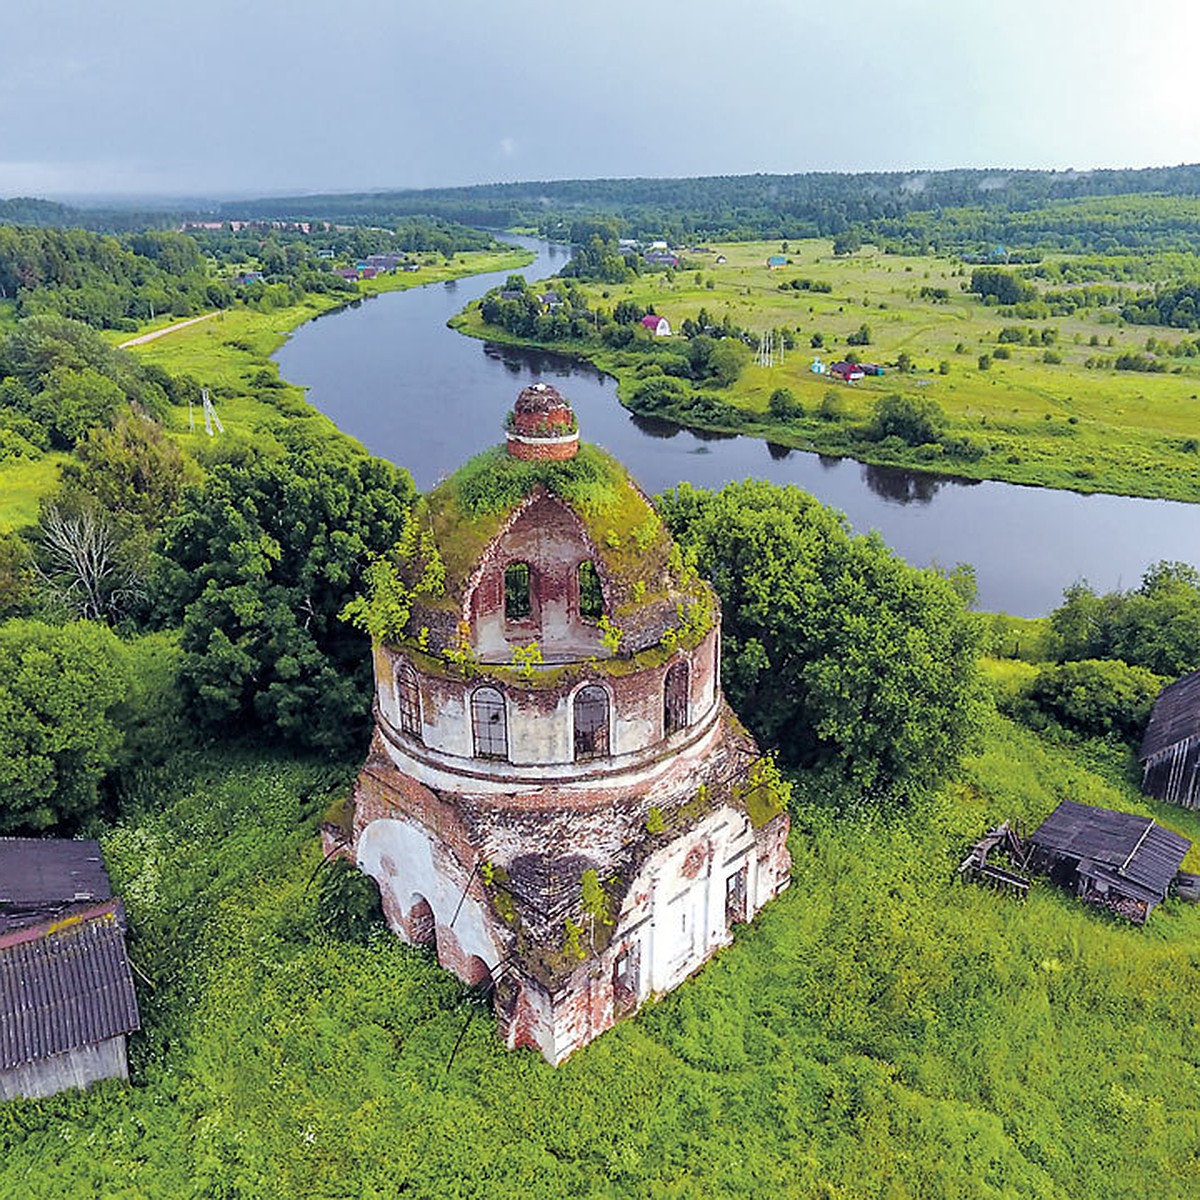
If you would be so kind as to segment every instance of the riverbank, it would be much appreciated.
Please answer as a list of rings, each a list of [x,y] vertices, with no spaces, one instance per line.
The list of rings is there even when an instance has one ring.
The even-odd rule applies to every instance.
[[[135,331],[104,331],[113,346],[126,344],[126,351],[208,388],[226,432],[251,439],[274,438],[285,425],[304,421],[320,436],[343,437],[333,422],[307,403],[304,387],[282,380],[271,356],[302,324],[337,310],[362,304],[377,296],[487,273],[520,269],[535,259],[527,248],[516,247],[501,251],[461,251],[449,262],[431,257],[418,272],[394,272],[359,282],[359,296],[309,294],[301,304],[267,310],[237,307],[183,320],[168,317],[146,322]],[[0,534],[35,524],[41,502],[57,488],[61,467],[71,456],[49,451],[35,460],[16,458],[0,463]],[[186,405],[169,410],[165,423],[170,433],[194,449],[208,441],[199,412],[194,429]]]
[[[302,324],[335,311],[356,307],[381,294],[452,281],[479,274],[519,269],[533,260],[533,253],[520,247],[500,252],[460,252],[451,263],[423,267],[419,273],[395,272],[359,282],[360,295],[347,301],[344,296],[310,295],[300,304],[268,311],[239,308],[218,313],[213,320],[194,324],[172,336],[130,347],[132,352],[176,375],[187,375],[209,388],[218,413],[227,431],[260,433],[275,430],[280,424],[302,418],[321,426],[323,431],[343,436],[332,421],[306,402],[305,388],[282,379],[271,357]],[[186,407],[174,408],[168,425],[177,436],[204,437],[203,429],[191,430]]]
[[[481,339],[575,356],[617,378],[619,399],[629,410],[699,430],[752,436],[785,447],[969,480],[988,480],[1084,492],[1200,502],[1200,442],[1194,437],[1200,413],[1200,358],[1183,354],[1185,331],[1123,324],[1109,308],[1088,308],[1051,318],[1017,317],[965,291],[971,271],[955,259],[876,254],[834,257],[827,242],[791,243],[784,269],[768,269],[764,261],[779,245],[762,243],[715,246],[673,272],[648,275],[626,285],[584,285],[589,308],[610,313],[621,300],[667,317],[676,332],[685,320],[715,324],[725,320],[756,335],[771,330],[792,344],[771,366],[750,362],[729,386],[681,381],[674,373],[689,344],[683,337],[649,338],[637,326],[635,340],[620,349],[593,339],[546,342],[518,336],[483,321],[477,302],[451,321],[456,330]],[[937,441],[916,445],[872,435],[871,419],[878,400],[898,393],[944,413],[945,431]],[[847,354],[884,364],[884,375],[850,385],[811,370],[814,358],[827,365]],[[1112,369],[1117,358],[1141,354],[1150,342],[1169,369],[1140,373]],[[792,416],[771,413],[771,394],[785,388],[795,402]],[[644,385],[665,370],[668,394]]]

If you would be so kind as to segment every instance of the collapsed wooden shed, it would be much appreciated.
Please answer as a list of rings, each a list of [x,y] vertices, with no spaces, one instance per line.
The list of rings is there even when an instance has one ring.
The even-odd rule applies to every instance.
[[[1109,810],[1064,800],[1029,839],[1029,869],[1049,875],[1053,882],[1073,890],[1087,903],[1106,907],[1136,923],[1143,924],[1152,910],[1164,899],[1191,844],[1189,840],[1158,825],[1152,818]]]
[[[125,944],[125,918],[121,900],[114,898],[96,842],[3,838],[0,842],[0,1101],[18,1097],[41,1098],[72,1087],[84,1088],[103,1078],[127,1078],[126,1037],[141,1026]]]
[[[1194,809],[1200,807],[1200,671],[1196,671],[1165,687],[1157,699],[1144,735],[1139,755],[1143,770],[1143,791],[1156,799]]]

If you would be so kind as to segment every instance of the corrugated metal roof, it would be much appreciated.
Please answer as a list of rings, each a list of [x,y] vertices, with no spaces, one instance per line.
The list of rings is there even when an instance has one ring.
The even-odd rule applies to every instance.
[[[10,936],[8,945],[0,946],[0,1069],[7,1069],[132,1032],[141,1026],[123,932],[123,911],[118,900],[98,912]]]
[[[1099,808],[1072,801],[1063,801],[1029,839],[1032,845],[1077,860],[1089,860],[1163,897],[1191,844],[1189,840],[1160,826],[1151,818]]]
[[[1139,757],[1142,761],[1188,738],[1200,735],[1200,671],[1196,671],[1163,688],[1156,702],[1144,735]]]

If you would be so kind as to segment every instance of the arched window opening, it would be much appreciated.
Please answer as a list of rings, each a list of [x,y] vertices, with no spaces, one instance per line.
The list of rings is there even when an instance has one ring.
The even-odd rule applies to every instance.
[[[401,730],[419,739],[422,735],[421,726],[419,686],[415,670],[409,664],[403,664],[397,673],[396,686]]]
[[[436,944],[436,922],[430,905],[423,895],[414,894],[405,923],[405,932],[412,944],[420,946],[431,946]]]
[[[603,594],[598,573],[593,562],[587,559],[579,564],[577,572],[579,595],[579,612],[582,619],[598,621],[604,612]]]
[[[574,703],[574,744],[576,760],[606,756],[609,752],[609,704],[607,692],[599,686],[590,685],[583,688],[577,693]]]
[[[613,984],[614,1010],[619,1014],[624,1015],[636,1008],[639,991],[639,955],[637,943],[621,950],[614,960],[612,980]]]
[[[514,562],[509,564],[505,571],[505,619],[511,621],[527,620],[532,614],[531,581],[531,573],[529,565],[523,562]]]
[[[688,725],[689,673],[687,662],[677,661],[667,671],[664,684],[664,736],[668,736]]]
[[[472,723],[475,751],[477,757],[507,759],[508,755],[505,702],[504,697],[498,690],[490,687],[481,687],[474,692],[471,701]]]

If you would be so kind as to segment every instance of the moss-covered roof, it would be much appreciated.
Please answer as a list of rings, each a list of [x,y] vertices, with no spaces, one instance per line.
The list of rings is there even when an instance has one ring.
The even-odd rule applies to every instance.
[[[599,554],[600,564],[620,596],[632,595],[639,582],[645,585],[643,596],[647,599],[670,586],[672,542],[655,510],[624,467],[616,459],[591,444],[581,443],[576,457],[562,461],[524,461],[509,456],[504,446],[497,446],[473,458],[428,495],[424,509],[446,570],[446,596],[459,598],[487,546],[500,531],[508,517],[539,487],[560,498],[577,516]]]

